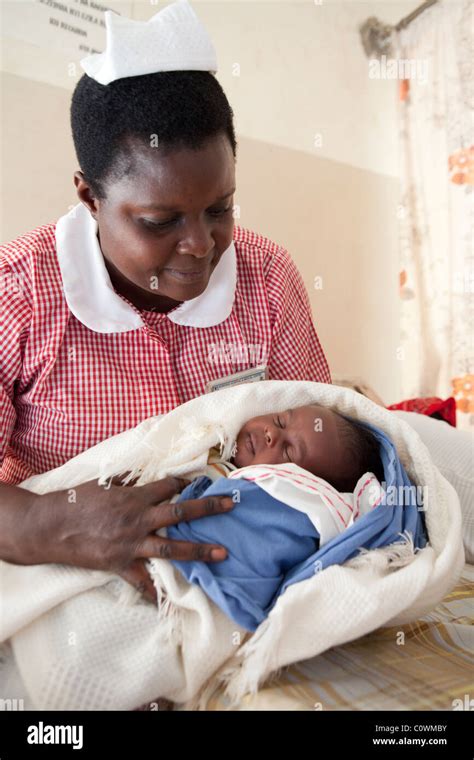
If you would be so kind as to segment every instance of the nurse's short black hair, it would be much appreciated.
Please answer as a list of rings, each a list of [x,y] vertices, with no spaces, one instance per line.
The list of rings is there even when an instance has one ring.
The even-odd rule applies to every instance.
[[[149,145],[153,135],[157,135],[159,146],[164,150],[179,148],[200,149],[208,139],[223,133],[227,134],[235,159],[237,146],[233,122],[233,111],[220,84],[213,74],[203,71],[170,71],[119,79],[107,85],[101,85],[86,74],[81,77],[73,93],[71,107],[71,122],[74,145],[81,169],[95,196],[100,199],[105,198],[107,181],[120,179],[133,170],[133,151],[130,138],[138,139]]]

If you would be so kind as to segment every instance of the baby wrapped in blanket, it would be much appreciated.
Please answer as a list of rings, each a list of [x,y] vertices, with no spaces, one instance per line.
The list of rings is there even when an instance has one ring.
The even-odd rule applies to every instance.
[[[195,479],[187,491],[198,490],[198,479],[213,474],[201,492],[230,494],[236,504],[232,511],[167,529],[170,534],[227,546],[229,559],[214,565],[150,559],[149,569],[158,594],[158,607],[144,602],[134,589],[111,573],[57,565],[21,566],[0,563],[0,578],[4,599],[0,629],[0,641],[8,641],[12,652],[10,681],[4,665],[4,696],[27,696],[38,709],[130,709],[161,696],[190,708],[204,709],[214,689],[222,688],[231,705],[253,692],[278,668],[312,657],[382,626],[397,626],[429,612],[455,584],[464,562],[459,501],[453,487],[440,475],[416,432],[394,414],[348,388],[310,382],[271,380],[224,389],[191,400],[165,415],[149,419],[91,448],[55,470],[28,478],[21,486],[40,494],[71,488],[93,479],[106,486],[110,478],[127,472],[138,487],[170,475]],[[357,464],[355,453],[363,449],[353,427],[368,431],[375,440],[381,462],[365,459]],[[407,473],[423,494],[423,513],[415,505],[415,494]],[[302,447],[308,436],[316,460],[308,462]],[[358,489],[356,479],[365,470],[374,474],[375,480],[362,479]],[[318,404],[303,422],[304,405]],[[423,525],[425,518],[430,542],[418,551],[424,545]],[[285,547],[286,533],[291,540],[291,557]],[[220,444],[221,457],[208,452]],[[75,646],[68,645],[71,631],[75,631]],[[351,425],[331,415],[337,410]],[[403,542],[400,534],[411,534],[412,542]],[[281,478],[283,468],[295,477]],[[348,474],[351,462],[361,467]],[[335,479],[353,477],[348,484]],[[332,445],[322,450],[324,440]]]
[[[212,495],[229,495],[236,504],[231,512],[180,523],[160,532],[174,539],[224,544],[229,554],[223,562],[212,564],[196,561],[171,560],[189,582],[197,584],[234,622],[251,631],[256,630],[286,588],[333,564],[342,564],[363,549],[373,549],[399,542],[409,534],[415,548],[426,546],[426,535],[417,492],[411,484],[389,437],[374,426],[352,420],[328,408],[314,404],[249,419],[238,433],[229,462],[220,462],[216,449],[210,454],[208,474],[197,478],[176,497],[175,501]],[[386,497],[388,489],[396,490],[389,503]]]

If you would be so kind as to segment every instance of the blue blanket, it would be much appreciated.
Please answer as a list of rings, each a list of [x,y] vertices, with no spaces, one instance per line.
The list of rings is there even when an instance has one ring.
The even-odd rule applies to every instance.
[[[228,559],[217,563],[171,560],[190,583],[198,584],[213,601],[235,622],[253,632],[266,617],[278,598],[289,585],[306,579],[328,566],[345,562],[356,555],[361,548],[374,549],[400,541],[402,532],[411,533],[416,549],[425,546],[427,538],[423,515],[417,500],[417,493],[400,461],[394,445],[384,432],[369,424],[356,422],[370,430],[379,443],[385,478],[384,488],[392,497],[360,518],[340,535],[320,547],[318,532],[308,516],[269,495],[253,482],[242,479],[221,478],[213,483],[207,476],[198,477],[180,493],[178,501],[210,495],[240,495],[231,512],[202,518],[169,527],[167,533],[170,538],[189,541],[222,544],[228,551]]]

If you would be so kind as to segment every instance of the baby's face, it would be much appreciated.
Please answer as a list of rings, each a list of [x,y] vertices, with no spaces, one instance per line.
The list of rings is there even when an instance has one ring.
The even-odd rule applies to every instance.
[[[340,470],[344,454],[335,420],[335,414],[329,409],[316,405],[310,405],[288,410],[284,412],[264,415],[252,418],[241,429],[237,437],[237,448],[233,463],[238,467],[259,464],[279,464],[292,462],[320,477],[330,480],[332,475]]]

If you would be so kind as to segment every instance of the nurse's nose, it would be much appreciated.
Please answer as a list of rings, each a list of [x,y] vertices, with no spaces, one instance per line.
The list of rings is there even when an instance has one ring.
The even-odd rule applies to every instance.
[[[215,242],[211,236],[210,231],[206,225],[198,222],[199,223],[188,223],[184,235],[178,244],[177,249],[179,254],[194,256],[196,258],[205,258],[211,256],[215,246]]]

